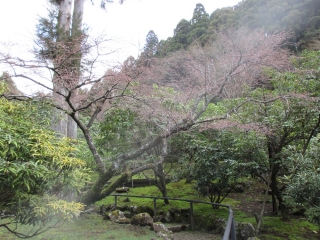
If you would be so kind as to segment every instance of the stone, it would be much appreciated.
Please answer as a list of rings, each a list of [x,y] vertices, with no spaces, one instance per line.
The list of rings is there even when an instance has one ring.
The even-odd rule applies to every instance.
[[[215,216],[211,215],[212,216],[209,216],[206,227],[207,231],[211,233],[216,234],[224,233],[224,232],[226,225],[226,220],[224,219],[219,218]]]
[[[136,207],[136,205],[133,209],[133,213],[137,214],[146,212],[147,213],[151,216],[154,216],[154,211],[151,207],[147,206],[140,206]]]
[[[238,240],[246,240],[251,237],[255,237],[256,236],[255,231],[255,229],[251,223],[236,223],[236,235]]]
[[[126,205],[122,205],[124,206],[118,206],[118,208],[119,210],[125,212],[123,211],[128,211],[129,209],[130,208]]]
[[[153,220],[155,222],[165,222],[165,218],[163,214],[160,214],[155,216],[154,215]]]
[[[118,222],[116,223],[123,224],[131,224],[131,219],[129,218],[122,218],[118,219]]]
[[[110,204],[106,205],[102,205],[101,208],[101,213],[103,213],[115,210],[115,205],[113,204]]]
[[[130,192],[129,191],[129,187],[124,187],[120,188],[116,188],[115,192],[116,191],[118,193]]]
[[[131,218],[132,217],[132,213],[129,211],[125,211],[123,212],[125,217],[127,218]]]
[[[124,224],[130,224],[131,220],[128,218],[126,218],[123,212],[119,210],[115,210],[109,213],[108,214],[109,219],[114,222]]]
[[[172,222],[180,222],[180,223],[182,222],[181,215],[181,209],[177,208],[170,208],[169,210],[170,214],[173,219]]]
[[[182,208],[180,211],[181,217],[181,221],[184,223],[185,222],[189,223],[190,222],[189,218],[190,214],[190,208]]]
[[[147,213],[141,213],[134,215],[131,219],[131,223],[132,225],[147,226],[147,225],[151,226],[153,224],[153,220],[151,216]]]
[[[177,226],[172,226],[166,227],[167,229],[173,232],[177,232],[184,231],[188,229],[188,226],[186,225],[175,225]]]
[[[169,211],[167,212],[166,213],[164,217],[165,217],[165,222],[169,223],[173,222],[174,218],[173,214],[171,214],[173,213]]]
[[[164,224],[157,222],[158,223],[153,223],[152,226],[153,230],[157,233],[157,235],[163,239],[168,240],[174,240],[174,237],[172,231],[168,230],[164,225]]]

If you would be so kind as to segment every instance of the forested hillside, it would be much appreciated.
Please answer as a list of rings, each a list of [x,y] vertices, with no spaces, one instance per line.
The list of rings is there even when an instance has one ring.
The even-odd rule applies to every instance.
[[[259,28],[263,29],[266,34],[281,30],[287,31],[291,33],[290,42],[292,50],[298,51],[306,48],[316,50],[320,49],[320,3],[316,0],[243,0],[235,6],[218,9],[211,14],[206,12],[205,7],[201,3],[197,4],[191,19],[182,19],[177,25],[172,36],[165,40],[160,41],[158,48],[158,55],[162,56],[181,49],[185,49],[189,46],[197,42],[204,46],[210,41],[214,39],[217,31],[223,31],[224,29],[246,27],[253,30]]]

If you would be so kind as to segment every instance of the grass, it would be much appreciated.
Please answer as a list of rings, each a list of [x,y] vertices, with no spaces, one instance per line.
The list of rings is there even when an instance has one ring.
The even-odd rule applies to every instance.
[[[280,218],[274,217],[264,217],[264,225],[262,234],[261,234],[264,239],[276,240],[281,239],[295,240],[314,239],[319,239],[317,234],[318,228],[317,226],[303,219],[292,219],[288,222],[283,222]]]
[[[167,186],[168,197],[177,198],[197,200],[209,202],[206,197],[201,197],[194,188],[195,183],[186,183],[183,179],[182,181],[169,183]],[[226,219],[228,215],[228,211],[224,208],[214,209],[208,204],[194,203],[194,212],[198,215],[205,216],[209,214],[213,214],[219,217]],[[157,196],[162,197],[161,193],[157,187],[153,186],[146,186],[148,187],[136,188],[130,188],[128,195],[149,196]],[[149,199],[139,198],[130,197],[130,203],[126,202],[121,202],[127,197],[119,197],[117,203],[118,207],[124,206],[129,204],[132,205],[136,205],[147,206],[153,208],[153,199]],[[166,211],[172,208],[189,208],[191,203],[183,201],[178,201],[170,200],[170,205],[165,205],[162,200],[157,200],[157,208],[158,212],[162,211]],[[109,196],[100,201],[96,202],[96,205],[110,204],[114,204],[114,196]],[[223,204],[235,206],[238,202],[232,199],[227,198]]]
[[[66,224],[61,228],[52,230],[47,233],[31,239],[52,240],[69,240],[78,239],[76,240],[91,239],[97,240],[101,239],[138,240],[157,238],[156,234],[148,228],[139,228],[129,225],[120,225],[104,220],[99,215],[94,214],[90,215],[85,215],[79,219]],[[311,239],[309,240],[318,239],[318,226],[311,224],[302,218],[292,217],[291,222],[283,222],[279,216],[265,216],[263,222],[263,226],[260,238],[262,240],[278,240],[286,239],[290,240]],[[208,201],[207,197],[201,197],[194,188],[195,182],[186,183],[183,179],[182,181],[169,183],[167,186],[168,196],[175,198],[191,199],[195,200]],[[259,201],[259,194],[248,197],[244,192],[238,200],[227,198],[222,204],[231,205],[234,211],[235,220],[239,222],[251,223],[255,226],[255,218],[238,209],[237,206],[250,203],[249,201]],[[195,222],[203,225],[204,227],[211,215],[223,219],[227,219],[228,211],[226,208],[213,209],[210,205],[206,204],[194,203]],[[129,195],[148,196],[162,196],[157,187],[153,186],[148,187],[130,188]],[[131,197],[129,202],[122,202],[126,197],[119,197],[117,206],[131,205],[129,206],[147,206],[153,208],[153,199],[135,198]],[[157,200],[157,204],[158,212],[162,211],[166,211],[170,208],[189,208],[190,204],[187,202],[171,200],[169,205],[165,205],[162,200]],[[114,204],[114,197],[110,196],[96,202],[97,207],[104,204]],[[17,239],[0,227],[0,239],[6,240]]]
[[[129,240],[149,240],[153,238],[157,239],[156,234],[150,230],[150,227],[138,227],[130,225],[121,225],[114,223],[110,221],[103,220],[102,216],[95,214],[87,214],[78,219],[73,222],[69,222],[64,224],[61,228],[52,229],[49,231],[31,239],[38,240],[85,240],[102,240],[106,239]],[[0,240],[15,240],[20,238],[15,237],[4,229],[0,229]],[[21,227],[21,231],[27,232],[29,228],[25,227]]]

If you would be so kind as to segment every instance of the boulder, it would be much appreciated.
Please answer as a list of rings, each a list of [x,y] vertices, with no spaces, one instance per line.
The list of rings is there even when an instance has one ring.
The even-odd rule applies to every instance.
[[[118,222],[116,223],[123,224],[131,224],[131,219],[129,218],[122,218],[118,219]]]
[[[130,224],[131,220],[125,217],[124,213],[121,211],[119,210],[115,210],[109,213],[108,214],[109,219],[114,222],[124,224]]]
[[[246,240],[251,237],[255,237],[256,236],[255,231],[255,229],[251,223],[236,223],[236,235],[238,240]]]
[[[174,240],[174,237],[172,231],[168,230],[161,222],[156,222],[158,223],[153,223],[152,226],[153,230],[157,233],[157,235],[163,239],[168,240]]]
[[[214,234],[218,234],[222,233],[223,235],[226,225],[226,220],[224,219],[219,218],[215,216],[212,215],[208,218],[206,226],[207,231]]]
[[[147,213],[141,213],[134,215],[131,219],[131,223],[132,225],[147,226],[147,225],[151,226],[153,224],[153,220],[151,216]]]
[[[148,213],[150,216],[154,216],[154,211],[151,207],[147,206],[134,206],[132,211],[134,211],[132,212],[136,214],[143,213]]]
[[[132,216],[132,212],[128,211],[125,211],[123,212],[125,217],[127,218],[131,218]]]

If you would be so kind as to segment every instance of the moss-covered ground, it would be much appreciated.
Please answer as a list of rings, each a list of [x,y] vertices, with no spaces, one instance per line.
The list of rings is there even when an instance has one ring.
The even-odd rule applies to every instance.
[[[157,239],[156,234],[147,228],[134,227],[129,225],[120,225],[104,220],[100,215],[92,214],[86,214],[80,218],[68,223],[62,227],[57,229],[52,229],[47,233],[31,239],[40,239],[45,240],[62,239],[71,240],[75,239],[79,240],[86,239],[117,239],[121,240],[150,239]],[[319,239],[318,226],[310,223],[302,216],[292,216],[289,222],[282,221],[280,216],[272,214],[271,203],[267,203],[266,206],[262,230],[260,240],[274,240],[287,239],[291,240],[308,239]],[[251,223],[255,226],[255,222],[254,213],[259,213],[262,206],[261,201],[263,198],[262,189],[258,182],[253,182],[252,186],[241,193],[232,193],[222,204],[231,205],[234,211],[235,221]],[[169,197],[207,201],[208,199],[200,196],[194,188],[195,182],[186,183],[183,179],[182,181],[169,183],[167,186]],[[208,204],[195,203],[193,207],[195,214],[195,221],[199,226],[213,215],[227,220],[228,210],[225,208],[214,209]],[[160,191],[154,186],[146,186],[148,187],[130,188],[129,195],[148,196],[161,196]],[[118,206],[128,205],[133,206],[137,205],[153,207],[153,199],[136,198],[130,197],[130,202],[124,202],[126,195],[119,198],[117,202]],[[190,208],[189,202],[171,200],[169,205],[165,205],[163,200],[157,200],[157,205],[158,211],[165,211],[171,208]],[[104,204],[114,204],[114,197],[110,196],[96,202],[97,207]],[[8,240],[17,239],[0,227],[0,239]]]
[[[310,223],[302,216],[291,216],[291,220],[287,222],[282,221],[281,216],[272,214],[270,195],[266,205],[265,214],[263,221],[263,225],[261,232],[260,239],[265,240],[292,239],[319,239],[318,226]],[[222,204],[231,205],[234,211],[234,216],[235,220],[240,222],[251,223],[255,226],[256,224],[254,213],[260,213],[264,196],[263,192],[264,186],[256,180],[250,179],[250,187],[246,188],[243,193],[234,193],[225,199]],[[176,182],[172,182],[167,185],[168,195],[173,198],[180,198],[207,201],[209,200],[205,197],[200,196],[194,187],[195,182],[187,183],[183,180]],[[195,218],[196,223],[200,224],[211,215],[221,218],[227,219],[228,215],[228,210],[225,208],[213,209],[211,205],[196,203],[194,206]],[[154,186],[146,186],[148,187],[136,188],[130,188],[129,195],[148,196],[161,196],[160,191]],[[117,205],[119,206],[130,205],[143,205],[153,208],[153,199],[129,198],[130,202],[124,202],[125,196],[118,198]],[[166,211],[170,208],[189,208],[190,206],[188,202],[178,201],[173,201],[171,200],[169,205],[165,205],[162,200],[157,200],[157,205],[158,211]],[[108,204],[114,204],[114,196],[110,196],[96,203],[97,205]]]

